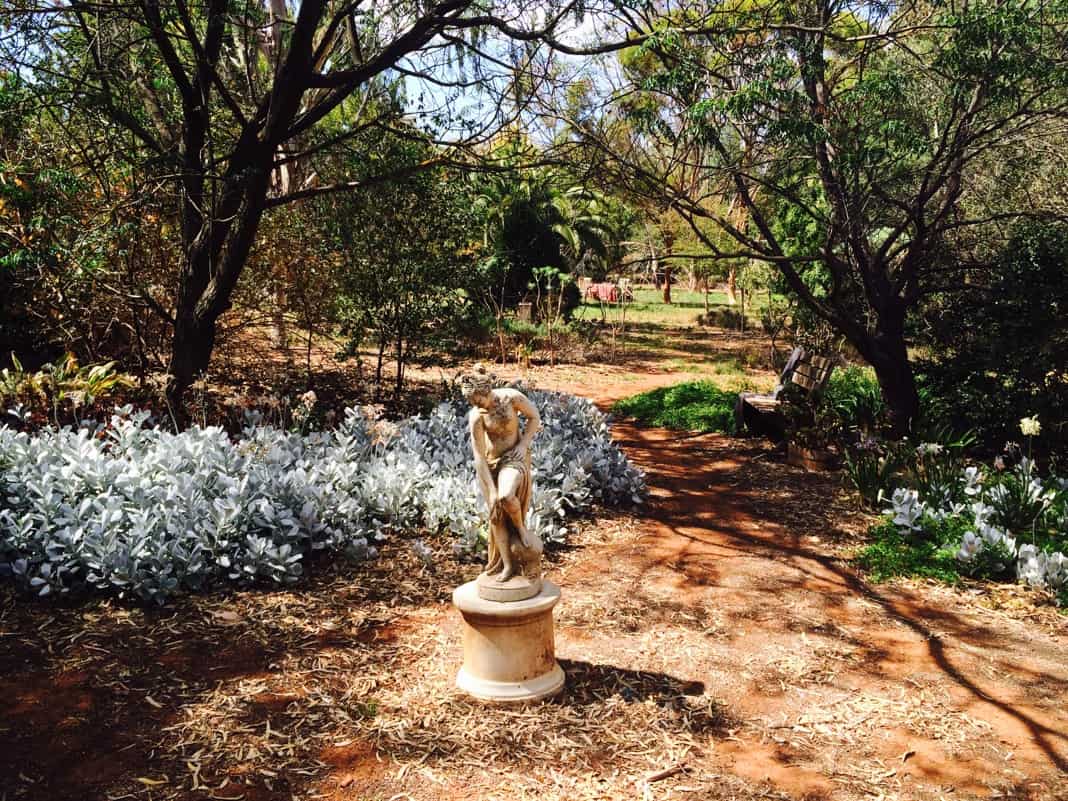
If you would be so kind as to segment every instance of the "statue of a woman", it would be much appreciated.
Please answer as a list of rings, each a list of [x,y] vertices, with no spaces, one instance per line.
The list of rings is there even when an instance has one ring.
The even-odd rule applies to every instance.
[[[540,557],[543,545],[537,534],[528,530],[526,520],[531,498],[532,484],[530,445],[541,425],[538,411],[526,396],[512,388],[494,388],[491,376],[481,370],[460,380],[464,396],[473,406],[468,417],[475,468],[482,495],[489,510],[488,564],[478,583],[480,597],[492,600],[520,600],[537,595],[540,590]],[[519,416],[526,418],[521,430]]]

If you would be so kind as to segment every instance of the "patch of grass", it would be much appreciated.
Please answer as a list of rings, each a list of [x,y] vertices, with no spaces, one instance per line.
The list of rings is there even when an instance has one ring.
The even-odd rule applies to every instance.
[[[856,557],[857,564],[868,572],[870,579],[878,584],[895,577],[924,577],[933,578],[953,585],[959,581],[958,565],[955,556],[933,541],[913,541],[902,537],[892,523],[885,522],[871,528],[872,543],[865,547]]]
[[[734,432],[734,408],[737,398],[737,393],[723,391],[710,381],[692,381],[643,393],[618,401],[612,408],[614,412],[631,417],[643,423],[675,429],[703,432]]]
[[[721,376],[732,376],[734,377],[745,376],[745,369],[739,362],[737,358],[731,357],[716,362],[712,369],[715,374]]]
[[[628,323],[648,323],[675,326],[690,326],[696,324],[698,315],[704,312],[705,300],[703,291],[692,291],[675,284],[672,289],[672,304],[664,304],[661,290],[648,287],[634,287],[634,300],[627,306],[626,319]],[[747,316],[755,329],[759,329],[759,315],[767,303],[765,292],[750,296],[746,306]],[[600,319],[601,307],[598,302],[584,301],[576,312],[578,317],[588,320]],[[728,306],[725,293],[714,291],[709,294],[709,304],[712,309],[736,309],[738,306]],[[618,317],[618,310],[614,309],[608,313],[614,319]]]
[[[682,359],[673,359],[665,364],[665,369],[675,372],[699,373],[703,371],[701,366]]]

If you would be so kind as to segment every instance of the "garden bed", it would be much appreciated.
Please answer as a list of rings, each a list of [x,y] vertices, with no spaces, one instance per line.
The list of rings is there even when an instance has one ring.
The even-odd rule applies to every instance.
[[[466,420],[467,404],[445,402],[430,414],[394,423],[372,419],[351,408],[336,431],[302,433],[259,424],[254,416],[236,438],[217,428],[192,428],[176,434],[149,425],[147,413],[121,414],[94,428],[48,428],[31,434],[0,426],[0,569],[21,587],[43,597],[94,590],[162,603],[175,593],[201,590],[226,582],[287,584],[299,580],[310,553],[337,553],[358,561],[375,557],[378,545],[398,532],[450,530],[458,557],[476,557],[484,543],[482,503],[475,487]],[[534,451],[535,482],[529,524],[548,543],[564,542],[571,518],[589,511],[594,504],[625,505],[641,502],[643,479],[609,437],[606,419],[590,402],[561,393],[531,392],[544,424]]]

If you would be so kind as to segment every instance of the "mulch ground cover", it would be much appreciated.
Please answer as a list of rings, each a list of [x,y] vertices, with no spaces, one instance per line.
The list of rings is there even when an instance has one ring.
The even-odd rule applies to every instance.
[[[435,553],[430,569],[400,536],[386,543],[377,562],[313,565],[301,585],[184,597],[161,609],[109,599],[42,603],[0,589],[0,799],[381,799],[902,799],[1014,798],[1041,801],[1068,798],[1068,621],[1040,599],[1018,588],[908,581],[872,587],[848,561],[868,523],[835,477],[792,468],[767,444],[715,435],[690,436],[621,424],[616,430],[630,456],[648,472],[651,499],[641,512],[584,520],[567,547],[548,554],[548,576],[564,588],[557,617],[557,652],[569,679],[563,693],[546,703],[518,708],[491,708],[466,698],[452,685],[461,656],[459,615],[451,608],[451,591],[480,568],[454,560],[448,537],[426,539]],[[625,394],[630,384],[598,387],[609,398]]]

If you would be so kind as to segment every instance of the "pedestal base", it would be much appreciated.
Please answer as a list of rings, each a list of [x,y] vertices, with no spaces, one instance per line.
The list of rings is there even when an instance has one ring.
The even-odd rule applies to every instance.
[[[457,685],[464,691],[481,700],[498,703],[512,703],[538,700],[553,695],[564,687],[565,675],[555,659],[552,610],[560,598],[559,586],[542,579],[539,595],[526,600],[509,602],[490,601],[479,597],[477,584],[473,581],[458,587],[453,594],[453,602],[463,616],[463,636],[464,662],[457,676]]]

